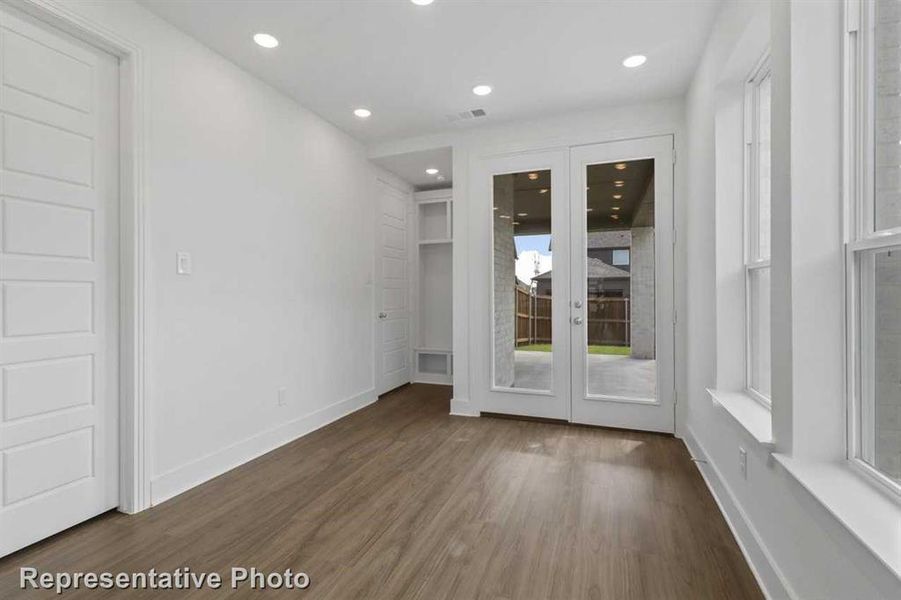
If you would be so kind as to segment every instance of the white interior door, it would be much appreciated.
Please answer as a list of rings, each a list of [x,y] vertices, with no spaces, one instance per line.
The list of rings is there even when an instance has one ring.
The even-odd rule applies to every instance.
[[[569,240],[568,151],[562,150],[477,159],[473,166],[474,198],[479,203],[478,218],[473,227],[477,258],[472,264],[481,266],[473,285],[475,329],[480,338],[474,358],[474,373],[480,383],[474,393],[479,411],[568,420],[570,409]]]
[[[116,58],[29,18],[0,7],[0,196],[2,220],[0,247],[0,286],[3,290],[0,317],[0,368],[2,372],[0,436],[2,471],[0,478],[0,555],[6,554],[118,505],[118,95],[118,63]]]
[[[673,137],[663,136],[577,147],[571,151],[572,221],[572,379],[572,422],[664,432],[674,432],[673,217]]]
[[[377,241],[376,282],[377,313],[376,332],[376,388],[379,395],[411,381],[409,246],[409,215],[410,197],[380,180],[379,186],[378,221],[380,225]]]

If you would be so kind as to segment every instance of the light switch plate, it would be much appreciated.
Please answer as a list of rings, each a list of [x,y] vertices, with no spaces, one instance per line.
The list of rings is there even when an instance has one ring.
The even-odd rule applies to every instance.
[[[190,275],[192,272],[192,260],[190,252],[177,252],[176,257],[176,272],[180,275]]]

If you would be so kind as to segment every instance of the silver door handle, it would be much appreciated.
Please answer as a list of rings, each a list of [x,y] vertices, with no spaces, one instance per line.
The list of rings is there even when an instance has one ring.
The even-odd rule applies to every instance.
[[[388,315],[386,312],[381,312],[378,314],[378,318],[381,319],[386,319]]]
[[[583,321],[582,317],[577,316],[572,319],[572,323],[575,325],[580,325],[584,322]]]

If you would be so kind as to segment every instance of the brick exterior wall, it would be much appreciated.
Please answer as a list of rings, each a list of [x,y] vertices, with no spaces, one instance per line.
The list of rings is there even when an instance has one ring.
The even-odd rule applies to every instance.
[[[512,387],[514,382],[515,338],[515,247],[513,219],[514,215],[513,175],[503,175],[494,177],[494,220],[493,230],[494,242],[494,352],[495,386]]]
[[[655,240],[653,227],[638,227],[632,229],[631,242],[631,354],[632,358],[649,359],[655,358],[655,258],[654,254]]]
[[[884,253],[876,255],[876,343],[877,347],[875,383],[875,394],[876,398],[875,415],[876,432],[875,437],[875,466],[893,478],[901,480],[901,320],[898,316],[901,311],[901,251],[892,251],[891,255]]]

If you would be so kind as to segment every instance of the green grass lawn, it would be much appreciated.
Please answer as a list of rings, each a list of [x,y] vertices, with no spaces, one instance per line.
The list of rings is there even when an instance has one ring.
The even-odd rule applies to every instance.
[[[588,354],[617,355],[627,356],[630,355],[630,347],[624,346],[590,345],[588,348]],[[517,350],[546,352],[551,352],[551,344],[530,344],[516,347]]]

